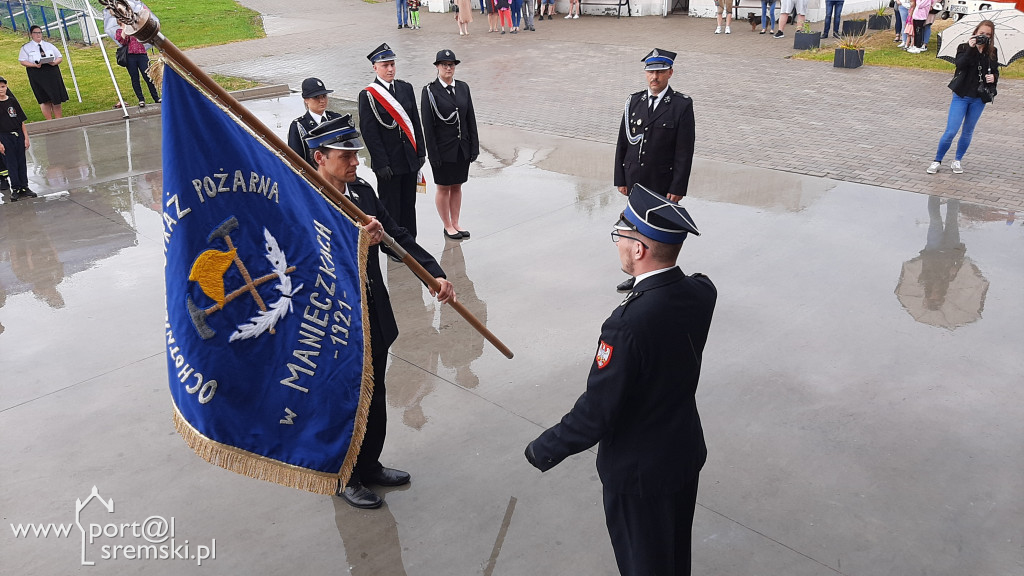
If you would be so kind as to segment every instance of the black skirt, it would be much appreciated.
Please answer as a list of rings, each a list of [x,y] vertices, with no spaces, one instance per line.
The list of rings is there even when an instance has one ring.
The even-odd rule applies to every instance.
[[[26,68],[30,84],[38,104],[50,103],[55,104],[61,104],[69,99],[59,66],[44,65],[40,68]]]
[[[464,157],[461,147],[456,162],[442,162],[440,166],[434,169],[433,174],[435,184],[443,186],[447,186],[465,183],[468,179],[470,161]]]

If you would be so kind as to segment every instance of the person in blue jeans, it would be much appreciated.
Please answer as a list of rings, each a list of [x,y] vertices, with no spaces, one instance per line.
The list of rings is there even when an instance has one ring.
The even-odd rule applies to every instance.
[[[759,34],[765,34],[767,31],[774,34],[776,23],[775,12],[774,8],[775,4],[775,0],[761,0],[762,7],[761,22],[761,29]]]
[[[396,9],[398,29],[407,28],[411,28],[409,21],[409,9],[407,0],[396,0]]]
[[[963,174],[961,162],[970,144],[977,123],[986,105],[984,96],[986,91],[990,94],[995,90],[998,79],[998,53],[992,42],[995,24],[989,20],[984,20],[978,24],[968,41],[959,45],[955,59],[956,69],[953,80],[949,86],[953,92],[952,99],[949,110],[946,129],[940,139],[935,159],[926,170],[930,175],[936,173],[941,166],[942,161],[952,144],[953,138],[960,132],[954,161],[950,164],[953,174]]]
[[[840,23],[844,0],[826,0],[825,5],[825,17],[824,28],[822,34],[822,38],[828,38],[831,24],[833,30],[832,34],[834,38],[839,39],[840,37],[839,33]]]
[[[512,28],[511,33],[516,34],[519,30],[521,25],[523,0],[512,0],[511,5]]]

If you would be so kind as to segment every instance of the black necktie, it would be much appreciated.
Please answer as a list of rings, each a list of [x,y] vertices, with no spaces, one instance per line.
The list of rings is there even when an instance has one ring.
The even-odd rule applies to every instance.
[[[649,98],[649,111],[653,111],[654,108],[657,101],[657,96],[654,96]]]
[[[455,97],[454,86],[450,85],[446,87],[447,92],[454,98]]]
[[[389,91],[393,96],[397,96],[396,93],[394,85],[394,83],[392,82],[389,87]]]
[[[40,57],[42,58],[46,56],[45,53],[45,52],[41,43],[39,43],[39,49]]]

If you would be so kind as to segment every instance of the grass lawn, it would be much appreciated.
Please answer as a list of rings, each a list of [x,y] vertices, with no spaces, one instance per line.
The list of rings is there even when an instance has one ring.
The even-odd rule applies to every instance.
[[[936,58],[937,43],[937,34],[954,23],[950,20],[937,20],[933,25],[932,37],[928,47],[928,51],[920,54],[911,54],[899,48],[893,41],[895,34],[894,30],[874,31],[869,30],[865,42],[864,65],[870,65],[945,71],[952,75],[954,65],[944,60]],[[812,49],[793,55],[794,59],[813,60],[832,62],[834,55],[834,46],[837,42],[831,40],[818,49]],[[1024,60],[1019,60],[1008,67],[1000,68],[1000,79],[1013,78],[1024,78]]]
[[[147,0],[148,4],[161,21],[161,30],[167,38],[183,49],[264,37],[261,18],[258,13],[240,6],[233,0],[205,0],[201,2],[178,0]],[[82,100],[79,104],[66,54],[60,66],[70,98],[63,106],[63,116],[69,116],[112,109],[118,101],[99,46],[68,45]],[[24,108],[29,122],[44,120],[29,86],[25,70],[12,56],[0,65],[0,74],[8,80],[10,88]],[[105,39],[105,48],[126,105],[133,105],[137,103],[127,70],[114,63],[116,44]],[[16,34],[6,27],[0,30],[0,54],[17,55],[21,47],[28,39],[21,29]],[[251,87],[257,84],[244,79],[213,75],[214,79],[228,91]],[[48,40],[64,52],[59,38]],[[143,90],[147,100],[152,101],[144,82]],[[150,59],[154,61],[157,55],[150,53]],[[100,21],[97,25],[102,32],[103,25]]]

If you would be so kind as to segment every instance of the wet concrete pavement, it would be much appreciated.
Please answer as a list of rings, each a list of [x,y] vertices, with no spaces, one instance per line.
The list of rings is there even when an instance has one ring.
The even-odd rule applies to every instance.
[[[615,574],[591,450],[542,475],[521,456],[526,443],[561,417],[583,390],[601,323],[622,298],[613,289],[623,278],[609,234],[624,201],[609,185],[611,145],[493,125],[481,126],[483,151],[466,187],[463,223],[474,235],[461,243],[443,239],[430,194],[417,201],[422,244],[441,260],[465,304],[517,353],[508,361],[449,309],[435,306],[410,273],[390,263],[386,273],[402,331],[388,366],[389,433],[383,460],[413,473],[412,485],[387,491],[385,508],[361,512],[333,499],[253,480],[216,468],[195,456],[173,429],[164,358],[159,119],[116,124],[35,137],[33,179],[69,194],[0,206],[0,574],[234,574],[309,573],[394,575]],[[1024,340],[1022,221],[1005,210],[881,188],[699,159],[686,204],[704,234],[686,241],[680,261],[684,271],[708,273],[721,291],[697,397],[709,446],[693,530],[694,574],[789,575],[1024,574],[1024,396],[1019,344]],[[174,517],[176,543],[217,547],[215,560],[102,559],[99,545],[136,543],[136,539],[100,536],[86,548],[94,567],[81,567],[81,537],[14,537],[11,524],[74,522],[76,499],[87,500],[93,487],[117,504],[112,515],[96,504],[82,513],[98,523]],[[295,97],[249,103],[250,108],[282,134],[302,103]],[[923,299],[945,289],[944,318],[929,313]]]

